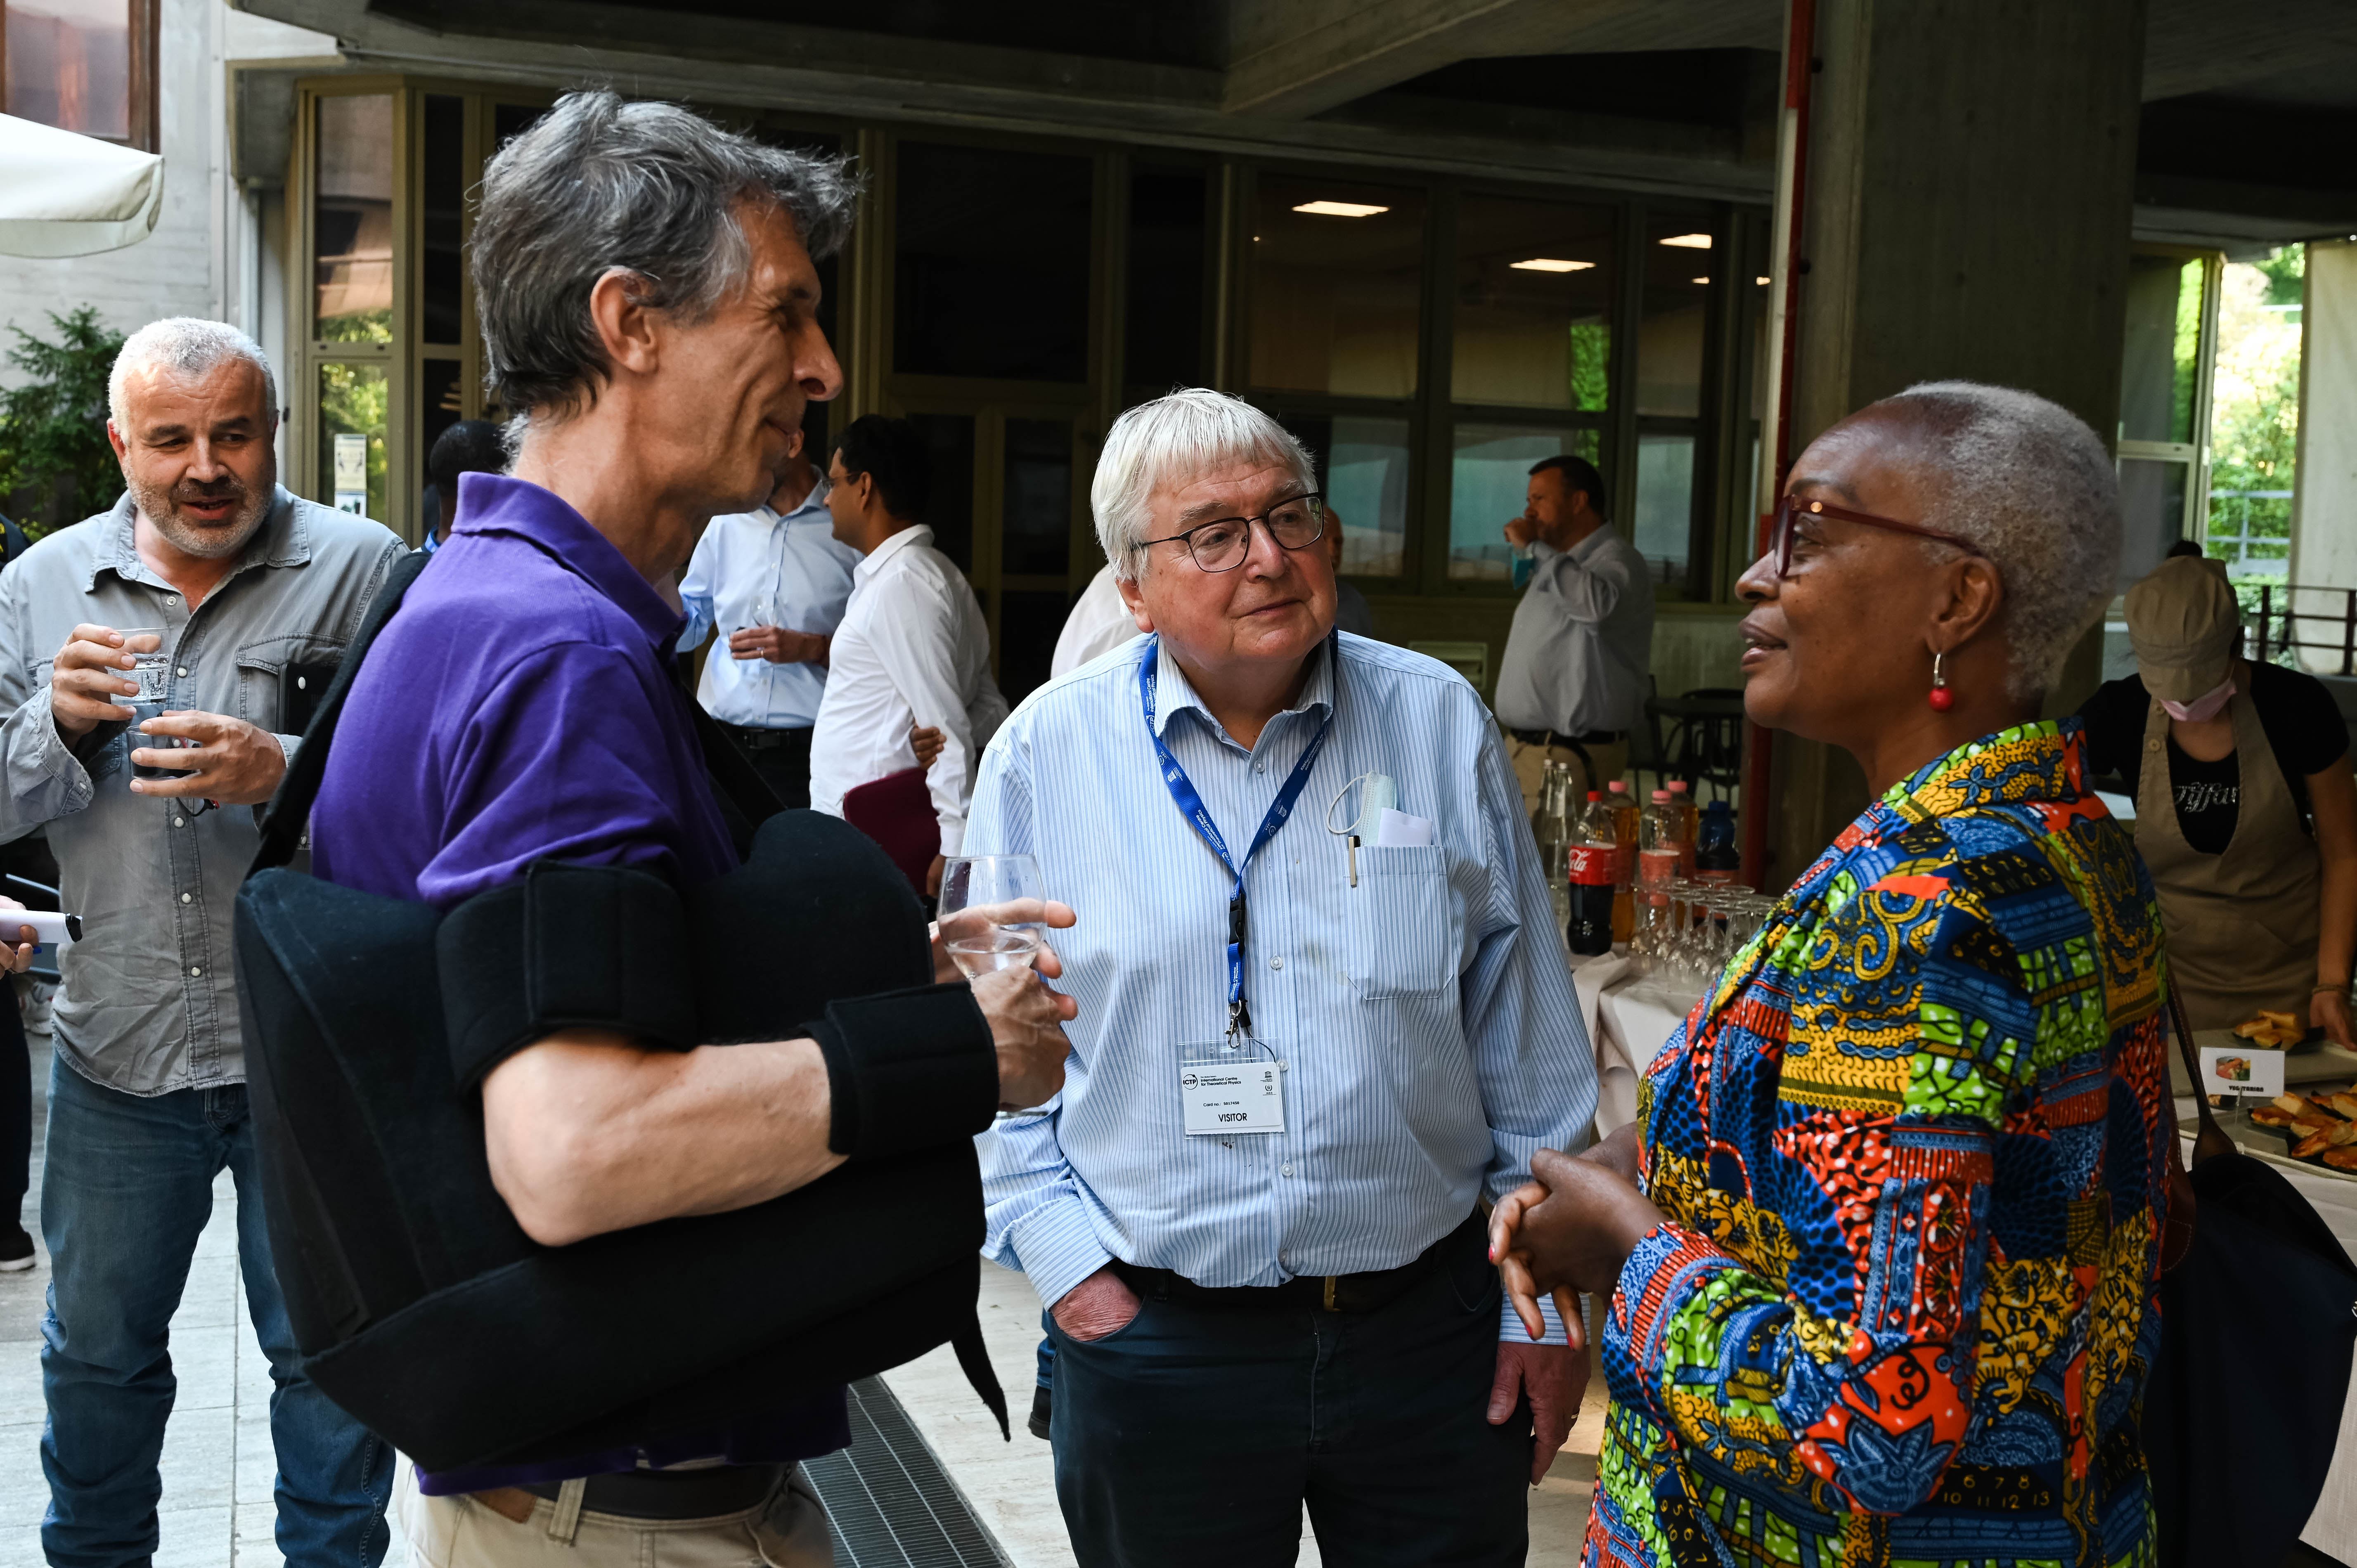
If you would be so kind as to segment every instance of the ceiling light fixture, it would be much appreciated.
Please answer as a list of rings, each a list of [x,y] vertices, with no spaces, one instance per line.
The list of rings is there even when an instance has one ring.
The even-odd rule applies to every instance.
[[[1767,285],[1772,281],[1769,275],[1760,275],[1755,278],[1755,285],[1763,286]]]
[[[1706,276],[1699,276],[1690,280],[1694,284],[1699,285],[1707,285],[1711,280]]]
[[[1698,232],[1666,237],[1658,242],[1663,246],[1707,250],[1714,246],[1715,241],[1712,235]]]
[[[1383,213],[1391,209],[1386,206],[1320,199],[1297,205],[1291,209],[1296,212],[1314,215],[1362,218]]]
[[[1533,258],[1510,263],[1511,269],[1561,274],[1593,269],[1597,263],[1583,261],[1549,258]]]

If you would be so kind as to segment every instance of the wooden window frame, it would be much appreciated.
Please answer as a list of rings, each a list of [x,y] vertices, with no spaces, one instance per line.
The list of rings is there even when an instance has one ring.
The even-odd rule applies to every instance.
[[[158,44],[161,0],[126,0],[129,52],[127,137],[91,137],[148,153],[159,152]],[[16,113],[6,102],[6,58],[5,0],[0,0],[0,113]]]

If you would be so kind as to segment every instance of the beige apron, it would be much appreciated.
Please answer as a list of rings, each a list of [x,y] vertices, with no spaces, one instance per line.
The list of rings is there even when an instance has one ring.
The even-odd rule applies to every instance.
[[[2316,972],[2319,929],[2320,861],[2315,844],[2301,826],[2296,804],[2248,696],[2230,698],[2240,779],[2237,822],[2227,848],[2218,855],[2201,854],[2186,843],[2179,820],[2167,755],[2168,715],[2156,699],[2150,705],[2141,760],[2135,840],[2157,886],[2166,935],[2168,965],[2195,1030],[2231,1028],[2264,1008],[2292,1012],[2306,1025]]]

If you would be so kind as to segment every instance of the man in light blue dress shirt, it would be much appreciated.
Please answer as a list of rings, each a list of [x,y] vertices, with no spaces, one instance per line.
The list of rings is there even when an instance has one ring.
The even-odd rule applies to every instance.
[[[717,627],[725,636],[706,660],[697,693],[699,702],[743,749],[787,807],[808,808],[811,738],[825,685],[831,639],[845,614],[859,555],[833,537],[824,478],[803,454],[798,434],[769,503],[754,511],[714,517],[697,543],[679,589],[689,621],[676,646],[683,655],[703,645]]]
[[[1404,650],[1333,632],[1335,585],[1311,458],[1272,419],[1236,398],[1190,390],[1130,410],[1109,434],[1092,492],[1098,530],[1125,600],[1156,634],[1104,654],[1027,699],[987,749],[966,832],[966,854],[1029,853],[1079,923],[1055,940],[1079,1013],[1063,1093],[984,1135],[988,1256],[1028,1273],[1054,1325],[1052,1428],[1059,1497],[1082,1564],[1292,1562],[1305,1502],[1328,1563],[1522,1563],[1527,1543],[1523,1488],[1544,1474],[1577,1410],[1587,1362],[1558,1325],[1537,1345],[1502,1307],[1476,1207],[1521,1183],[1534,1149],[1583,1147],[1596,1102],[1592,1063],[1533,841],[1496,727],[1474,691],[1448,667]]]

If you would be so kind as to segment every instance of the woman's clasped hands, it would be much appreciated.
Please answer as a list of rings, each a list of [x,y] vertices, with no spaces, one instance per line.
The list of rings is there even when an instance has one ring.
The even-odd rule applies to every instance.
[[[1567,1326],[1580,1321],[1571,1292],[1611,1295],[1626,1262],[1642,1238],[1666,1218],[1638,1188],[1638,1131],[1632,1122],[1575,1156],[1543,1149],[1533,1157],[1534,1181],[1499,1201],[1491,1217],[1491,1257],[1519,1317],[1535,1338],[1544,1330],[1538,1297],[1552,1293]]]

